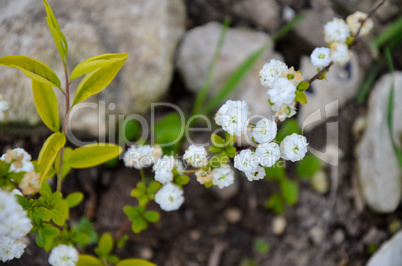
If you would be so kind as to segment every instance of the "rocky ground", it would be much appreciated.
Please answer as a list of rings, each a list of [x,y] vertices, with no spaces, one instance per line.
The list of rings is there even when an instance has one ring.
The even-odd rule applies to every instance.
[[[159,265],[175,266],[218,265],[239,265],[248,258],[261,265],[318,265],[366,265],[375,250],[391,239],[372,260],[370,266],[392,265],[381,257],[400,252],[402,239],[399,232],[393,239],[389,226],[402,220],[401,201],[401,174],[390,145],[382,145],[390,137],[384,133],[389,75],[376,84],[371,101],[358,104],[355,99],[361,82],[367,78],[367,72],[375,62],[367,46],[363,42],[346,68],[332,68],[327,81],[316,82],[308,95],[309,109],[301,109],[298,118],[300,125],[310,113],[336,100],[340,110],[330,109],[316,126],[306,127],[306,135],[312,148],[325,152],[328,122],[338,122],[338,143],[342,155],[337,166],[324,165],[331,188],[324,194],[317,194],[306,180],[301,182],[300,199],[296,205],[288,208],[284,216],[288,226],[281,235],[274,234],[272,226],[276,216],[264,207],[265,200],[278,189],[276,183],[266,180],[250,183],[243,175],[238,175],[236,187],[227,194],[203,188],[193,179],[185,189],[185,202],[178,212],[162,212],[162,219],[146,231],[137,235],[127,231],[130,237],[125,248],[115,252],[122,258],[137,257],[147,259]],[[200,90],[219,35],[222,21],[228,14],[233,18],[211,88],[212,94],[217,91],[236,66],[263,44],[270,43],[261,59],[230,98],[243,99],[253,103],[251,108],[254,113],[266,113],[265,91],[261,89],[258,78],[258,70],[264,62],[272,58],[284,59],[287,63],[303,70],[305,77],[312,76],[314,71],[305,56],[316,46],[322,45],[322,26],[317,21],[324,23],[337,14],[342,17],[356,10],[369,11],[376,1],[356,1],[338,0],[330,1],[218,0],[167,0],[161,5],[154,1],[138,1],[134,4],[121,0],[111,7],[107,1],[102,1],[93,12],[93,0],[65,2],[49,1],[61,24],[66,23],[67,38],[71,37],[72,64],[79,62],[79,58],[105,52],[129,52],[134,55],[127,68],[110,88],[93,101],[103,100],[115,102],[124,112],[133,111],[148,114],[148,104],[161,98],[190,111],[196,92]],[[117,232],[127,219],[122,210],[124,205],[137,203],[130,195],[130,191],[140,179],[138,171],[126,168],[121,164],[113,168],[102,166],[86,170],[73,170],[64,185],[63,192],[68,193],[79,190],[85,193],[85,201],[71,212],[71,222],[75,222],[83,215],[93,220],[95,228],[100,232]],[[11,101],[12,111],[5,118],[11,125],[0,128],[0,151],[13,147],[23,147],[36,159],[43,142],[50,132],[42,126],[32,126],[37,123],[28,80],[17,87],[22,77],[10,71],[0,71],[0,92]],[[25,54],[46,61],[53,67],[59,63],[55,58],[55,50],[47,49],[51,41],[45,25],[38,19],[44,17],[43,7],[30,4],[25,11],[0,11],[0,33],[8,34],[0,42],[0,56],[11,54]],[[283,14],[286,7],[298,12],[307,11],[309,15],[295,30],[274,44],[269,36],[287,22]],[[30,239],[28,248],[21,259],[4,265],[47,265],[47,254]],[[401,6],[398,1],[390,1],[376,17],[376,34],[397,17]],[[89,114],[78,114],[83,123],[75,124],[76,129],[87,130],[89,120],[91,129],[102,123]],[[400,107],[395,105],[394,136],[401,136]],[[270,250],[264,255],[254,249],[255,240],[263,240],[269,244]],[[402,46],[393,52],[395,69],[402,69]],[[294,176],[294,165],[288,165],[288,175]],[[85,30],[85,34],[73,34],[76,28]],[[81,6],[80,10],[71,15],[74,6]],[[388,72],[385,66],[380,72],[379,77]],[[138,33],[133,25],[141,25],[142,29]],[[27,1],[14,1],[15,7]],[[396,93],[397,101],[402,99],[402,93]],[[16,10],[3,3],[5,10]],[[402,73],[395,74],[399,84]],[[19,97],[10,91],[15,87]],[[402,88],[398,84],[395,91],[401,92]],[[92,253],[92,246],[83,252]],[[26,108],[20,112],[22,101]],[[152,208],[158,211],[158,206],[153,203]],[[104,20],[99,18],[99,14],[105,14]],[[123,38],[128,31],[131,38]],[[394,256],[395,261],[401,261],[400,257]],[[130,18],[129,22],[123,20],[125,16]]]

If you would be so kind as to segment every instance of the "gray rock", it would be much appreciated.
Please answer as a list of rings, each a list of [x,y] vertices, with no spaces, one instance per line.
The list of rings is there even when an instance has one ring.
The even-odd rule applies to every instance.
[[[263,45],[268,42],[270,45],[264,54],[247,74],[242,82],[229,98],[234,100],[239,99],[245,100],[249,105],[250,110],[252,114],[270,114],[266,89],[260,83],[258,74],[263,64],[273,58],[282,59],[279,55],[273,53],[273,44],[268,35],[262,32],[257,31],[244,28],[237,28],[233,29],[228,29],[220,58],[219,58],[211,85],[210,96],[215,95],[235,69],[248,57]],[[204,82],[211,61],[222,29],[222,25],[215,22],[211,22],[203,26],[195,28],[187,32],[179,48],[177,62],[177,67],[187,87],[196,94],[200,91]]]
[[[382,77],[375,85],[373,90],[370,95],[367,128],[357,149],[358,167],[358,177],[363,197],[369,207],[376,212],[385,213],[389,213],[394,211],[400,203],[402,190],[401,171],[393,149],[387,123],[387,113],[389,96],[392,76],[389,74]],[[394,127],[393,132],[397,145],[400,145],[400,139],[402,132],[402,124],[400,118],[402,115],[402,108],[400,104],[395,104],[393,112],[394,117],[393,122]],[[402,100],[402,72],[395,72],[395,80],[394,97],[395,103],[400,103]]]
[[[167,90],[172,77],[174,52],[184,30],[185,16],[185,10],[182,0],[141,0],[137,1],[123,0],[114,1],[100,0],[82,0],[60,1],[49,0],[49,2],[67,39],[69,46],[69,72],[81,61],[91,56],[103,53],[120,52],[126,52],[130,54],[125,65],[113,83],[97,96],[91,97],[88,102],[98,103],[106,100],[106,105],[111,102],[115,104],[116,110],[105,109],[105,116],[100,111],[100,106],[93,108],[88,107],[78,111],[75,115],[76,122],[71,125],[75,128],[88,131],[95,135],[103,135],[107,129],[107,122],[106,118],[108,114],[129,114],[133,112],[143,113],[147,111],[151,103],[160,99]],[[45,9],[41,3],[22,0],[8,0],[1,3],[0,20],[0,56],[17,54],[29,56],[45,62],[49,66],[54,69],[64,85],[64,75],[59,56],[45,21]],[[11,109],[5,116],[5,122],[19,122],[28,123],[32,125],[37,124],[40,120],[35,110],[31,90],[31,81],[16,70],[2,68],[0,74],[1,86],[0,91],[10,103]],[[74,81],[72,85],[74,89],[78,86],[78,81]],[[63,97],[59,94],[60,103]],[[61,110],[65,108],[60,104]]]
[[[354,55],[349,63],[345,67],[341,67],[334,65],[327,74],[327,81],[323,80],[317,80],[313,82],[311,87],[312,91],[306,91],[308,103],[304,105],[300,105],[298,117],[299,124],[303,126],[303,130],[310,131],[317,125],[316,123],[312,124],[311,121],[314,122],[318,121],[322,123],[329,117],[337,113],[337,109],[355,96],[359,87],[362,77],[362,73],[359,66],[357,57]],[[301,60],[301,68],[306,81],[317,73],[316,67],[313,66],[308,56],[303,56]],[[318,117],[314,117],[318,110]]]
[[[396,235],[382,245],[380,249],[374,254],[367,264],[367,266],[400,266],[402,261],[402,231],[399,231]]]

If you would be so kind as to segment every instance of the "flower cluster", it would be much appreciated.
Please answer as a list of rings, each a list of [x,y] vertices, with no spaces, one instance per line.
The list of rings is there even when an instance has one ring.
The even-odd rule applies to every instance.
[[[78,261],[78,252],[74,247],[65,245],[59,245],[55,247],[54,247],[51,252],[48,261],[50,265],[57,266],[75,266]]]
[[[250,112],[249,112],[247,103],[244,101],[233,101],[229,100],[217,111],[215,118],[215,122],[219,125],[227,132],[231,135],[241,136],[247,132],[247,128],[249,121]]]
[[[281,158],[292,161],[293,162],[301,160],[307,152],[307,148],[308,144],[305,137],[294,133],[293,135],[288,136],[281,142],[280,146],[274,141],[277,131],[277,126],[275,122],[269,119],[263,118],[257,122],[256,126],[252,130],[252,134],[255,141],[259,143],[254,151],[250,149],[243,150],[235,156],[234,160],[235,168],[245,173],[249,181],[253,181],[265,178],[265,171],[264,167],[271,167]]]
[[[303,80],[303,76],[301,71],[295,71],[293,66],[289,68],[285,63],[278,60],[272,59],[269,63],[265,63],[259,73],[260,82],[263,86],[268,88],[269,103],[271,104],[271,110],[280,121],[284,120],[291,117],[296,114],[295,107],[296,93],[298,86]]]
[[[150,166],[155,163],[155,161],[161,157],[162,155],[162,149],[158,146],[144,145],[140,145],[142,146],[131,146],[126,152],[124,156],[124,162],[126,167],[133,167],[137,169],[145,168]]]
[[[332,62],[338,65],[344,65],[350,60],[351,56],[349,49],[349,45],[353,42],[353,38],[356,38],[358,33],[360,37],[366,35],[373,29],[373,21],[367,18],[368,15],[359,11],[347,17],[346,22],[342,19],[334,18],[324,26],[324,38],[329,47],[330,48],[322,47],[315,48],[310,57],[312,64],[318,68],[323,68],[328,66]],[[361,29],[359,33],[359,28]]]
[[[23,253],[26,246],[21,240],[31,229],[33,227],[29,218],[27,218],[27,214],[18,203],[13,193],[10,193],[0,189],[0,260],[4,262],[10,260],[14,258],[19,258]]]
[[[6,153],[1,156],[0,160],[4,161],[5,163],[10,164],[9,172],[20,173],[24,172],[25,173],[23,177],[19,183],[19,187],[24,195],[30,195],[38,192],[41,187],[40,175],[35,171],[33,163],[31,161],[31,157],[23,148],[17,148],[12,150],[8,150]]]

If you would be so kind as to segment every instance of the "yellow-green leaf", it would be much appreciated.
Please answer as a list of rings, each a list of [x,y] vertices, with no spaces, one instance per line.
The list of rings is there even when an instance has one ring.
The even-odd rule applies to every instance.
[[[68,162],[73,168],[86,168],[95,166],[103,163],[118,156],[122,152],[122,148],[118,145],[113,144],[109,143],[97,143],[95,144],[91,144],[75,149],[72,153]]]
[[[134,266],[132,265],[139,266],[157,266],[157,265],[148,261],[140,259],[126,259],[121,261],[115,265],[118,266]]]
[[[79,192],[74,192],[70,194],[64,199],[67,201],[69,208],[72,208],[76,206],[81,203],[84,197],[83,193]]]
[[[79,255],[78,261],[76,265],[77,266],[103,266],[104,264],[98,259],[90,255],[85,255]]]
[[[47,127],[51,130],[55,132],[59,132],[59,121],[58,104],[56,95],[53,90],[51,86],[32,80],[32,87],[34,100],[37,111],[42,120]]]
[[[97,69],[107,67],[114,63],[124,60],[128,57],[128,53],[120,53],[116,54],[104,54],[95,56],[87,59],[82,62],[75,67],[71,74],[70,79],[72,80],[77,78],[83,75],[93,71]]]
[[[98,248],[98,252],[100,256],[105,256],[109,254],[112,250],[114,245],[114,241],[112,235],[109,233],[104,233],[99,240]]]
[[[51,32],[51,34],[58,49],[61,57],[64,63],[67,62],[67,52],[68,50],[67,45],[67,41],[64,35],[61,31],[58,23],[54,15],[50,6],[47,2],[48,1],[44,0],[44,4],[46,11],[47,16],[46,19],[49,28]]]
[[[0,58],[0,66],[11,67],[16,68],[22,71],[25,75],[34,80],[41,83],[51,86],[60,88],[60,81],[55,73],[48,66],[41,62],[41,61],[24,56],[18,55],[14,55],[12,56],[6,56]]]
[[[65,140],[65,135],[59,132],[57,132],[53,134],[45,141],[39,154],[38,160],[38,164],[42,167],[40,172],[41,180],[43,182],[44,178],[50,169],[53,163],[57,156],[57,154],[62,147],[64,147],[66,139]]]
[[[73,106],[78,103],[83,101],[89,97],[93,95],[98,93],[108,86],[117,74],[118,72],[125,63],[126,59],[123,59],[114,63],[113,63],[106,67],[95,70],[85,76],[78,86],[74,99]]]
[[[71,167],[69,164],[69,160],[72,153],[73,149],[69,147],[65,147],[63,151],[63,160],[62,169],[61,178],[64,179],[71,169]],[[60,167],[59,169],[60,161],[60,153],[58,153],[58,154],[55,161],[55,172],[58,176],[59,175]]]
[[[305,104],[307,103],[307,99],[305,93],[303,92],[304,91],[296,90],[296,96],[295,100],[297,103],[297,101],[301,103],[301,104]]]

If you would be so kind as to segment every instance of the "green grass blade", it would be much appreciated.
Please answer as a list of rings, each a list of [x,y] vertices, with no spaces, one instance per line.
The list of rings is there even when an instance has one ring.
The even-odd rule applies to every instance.
[[[205,101],[208,95],[211,86],[213,74],[214,74],[218,60],[219,59],[224,42],[227,30],[229,26],[230,22],[230,18],[226,16],[222,29],[213,57],[213,58],[210,64],[206,78],[201,89],[196,98],[192,113],[195,114],[199,113],[201,108]]]
[[[374,47],[378,48],[382,46],[390,40],[401,35],[402,33],[402,17],[401,17],[397,20],[385,30],[376,38],[372,41],[370,45],[373,47]]]
[[[391,54],[389,47],[386,47],[385,52],[385,57],[388,64],[388,67],[392,77],[390,92],[390,94],[388,102],[387,123],[390,134],[390,140],[392,143],[394,151],[400,166],[402,167],[402,152],[395,144],[393,136],[393,123],[392,125],[393,119],[394,95],[394,67]]]
[[[287,34],[295,27],[306,18],[308,13],[307,12],[303,12],[298,15],[288,23],[280,29],[274,34],[271,37],[274,42],[276,42]]]
[[[203,110],[203,114],[207,114],[214,109],[225,100],[228,95],[234,90],[243,79],[248,72],[254,65],[260,57],[266,50],[269,44],[265,44],[245,60],[231,75],[224,84],[223,86],[214,98],[210,101],[208,103]]]
[[[361,87],[360,88],[357,96],[356,99],[359,104],[363,104],[365,102],[368,95],[376,79],[383,64],[383,59],[381,58],[378,63],[377,63],[371,68],[369,73],[366,77],[365,81]]]

